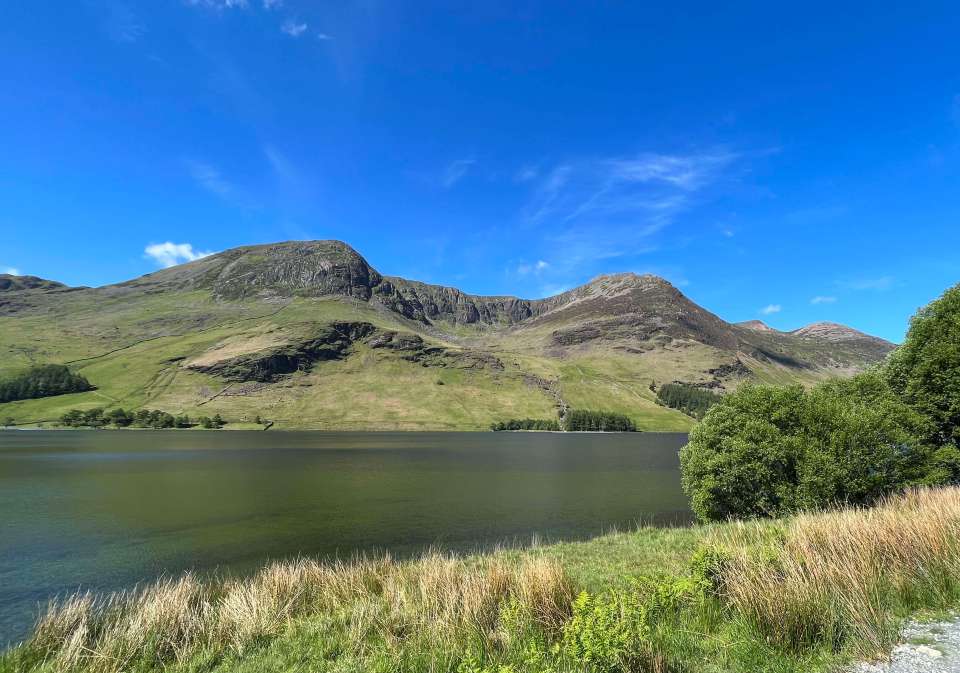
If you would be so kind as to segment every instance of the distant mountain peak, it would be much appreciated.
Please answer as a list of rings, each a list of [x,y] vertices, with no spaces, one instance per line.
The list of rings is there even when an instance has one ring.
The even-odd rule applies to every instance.
[[[736,323],[736,325],[749,329],[762,332],[780,332],[764,323],[763,321],[755,319]]]
[[[869,335],[848,326],[832,322],[816,322],[793,331],[790,334],[801,337],[808,338],[813,338],[831,341],[846,341],[866,339],[886,343],[890,343],[880,338]]]

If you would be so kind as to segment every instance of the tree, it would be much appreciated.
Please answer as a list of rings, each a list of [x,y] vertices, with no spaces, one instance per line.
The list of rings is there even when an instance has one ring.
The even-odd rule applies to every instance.
[[[809,391],[801,387],[745,386],[716,403],[691,433],[689,442],[681,451],[682,482],[695,512],[702,520],[779,516],[802,509],[847,504],[866,505],[909,484],[928,482],[933,451],[923,440],[929,424],[921,415],[900,400],[877,373],[867,373],[848,380],[823,384]]]
[[[53,364],[36,366],[13,378],[5,381],[0,381],[0,403],[18,400],[31,399],[92,390],[93,386],[82,375],[71,372],[67,366]]]
[[[219,413],[218,413],[211,419],[212,423],[212,427],[218,429],[223,427],[226,423]]]
[[[960,444],[960,283],[948,290],[939,298],[920,310],[912,319],[905,341],[892,355],[885,369],[891,388],[911,406],[932,421],[932,441],[939,445]]]

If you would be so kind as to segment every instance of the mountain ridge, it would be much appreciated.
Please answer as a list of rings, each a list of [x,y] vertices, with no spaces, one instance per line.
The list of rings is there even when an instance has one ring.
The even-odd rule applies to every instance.
[[[0,295],[0,377],[36,363],[65,363],[85,373],[97,392],[0,405],[0,412],[23,421],[49,421],[67,408],[109,405],[157,408],[175,413],[217,413],[236,419],[270,418],[276,428],[316,427],[332,429],[479,429],[508,418],[548,418],[569,407],[605,409],[630,415],[642,429],[687,429],[692,420],[655,402],[658,386],[675,381],[726,391],[749,381],[808,384],[834,376],[847,376],[883,358],[894,345],[843,326],[818,323],[791,333],[730,323],[692,301],[668,281],[654,275],[606,274],[557,295],[538,299],[470,294],[452,287],[383,275],[352,247],[339,241],[292,241],[234,248],[192,262],[98,288],[16,289]]]
[[[254,293],[278,288],[275,284],[256,282],[264,279],[244,274],[240,256],[265,251],[288,251],[298,258],[305,252],[331,255],[345,259],[346,282],[325,282],[324,276],[337,276],[337,264],[323,264],[330,259],[325,257],[314,274],[303,268],[297,285],[287,284],[287,289],[305,289],[312,286],[320,290],[317,296],[344,295],[368,300],[375,297],[409,318],[420,319],[450,314],[455,322],[496,324],[491,316],[503,315],[515,322],[542,315],[563,305],[589,298],[594,292],[609,297],[625,291],[632,285],[665,288],[685,298],[682,292],[666,279],[656,275],[627,272],[600,274],[583,284],[549,297],[526,299],[516,295],[485,295],[466,292],[457,287],[383,275],[350,245],[342,241],[341,240],[292,241],[236,247],[183,264],[146,274],[140,277],[91,289],[106,289],[116,287],[135,287],[148,279],[153,280],[226,259],[228,277],[213,284],[214,295],[222,300],[250,297],[251,289],[240,287],[245,275]],[[845,338],[865,337],[886,343],[890,342],[839,323],[820,321],[786,332],[772,328],[759,320],[748,320],[730,325],[759,331],[838,340]],[[15,291],[29,289],[73,289],[61,283],[32,276],[15,276],[0,273],[0,291]],[[202,271],[203,280],[210,281],[210,270]],[[272,265],[271,269],[283,277],[283,269]],[[443,296],[446,301],[436,302],[437,295]],[[17,288],[17,278],[23,286]]]

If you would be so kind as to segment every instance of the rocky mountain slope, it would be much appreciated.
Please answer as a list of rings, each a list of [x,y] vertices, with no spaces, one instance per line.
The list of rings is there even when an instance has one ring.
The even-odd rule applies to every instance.
[[[733,388],[745,380],[810,382],[853,372],[884,357],[894,345],[837,324],[819,323],[787,334],[754,321],[732,325],[699,306],[662,278],[629,274],[603,276],[558,296],[535,300],[471,295],[456,289],[382,275],[351,247],[338,241],[310,241],[241,247],[115,285],[98,288],[70,288],[37,278],[0,278],[0,376],[39,363],[64,362],[80,370],[98,387],[96,392],[0,405],[0,414],[22,422],[48,422],[68,407],[114,406],[158,408],[175,412],[220,414],[238,421],[267,417],[281,427],[376,428],[480,428],[510,417],[551,417],[566,406],[610,409],[630,414],[645,429],[685,429],[691,421],[677,412],[655,405],[653,392],[662,382],[681,381],[721,390]]]

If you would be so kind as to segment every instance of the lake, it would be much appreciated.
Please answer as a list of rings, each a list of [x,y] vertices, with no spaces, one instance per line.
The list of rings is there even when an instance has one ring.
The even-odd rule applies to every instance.
[[[573,434],[553,433],[362,433],[202,431],[0,431],[0,644],[15,642],[27,635],[39,604],[52,596],[77,589],[111,590],[184,570],[246,572],[271,559],[308,555],[330,557],[388,550],[397,555],[415,554],[429,547],[459,551],[480,550],[499,543],[526,544],[536,535],[542,540],[579,539],[644,522],[662,525],[688,522],[692,518],[680,486],[678,450],[687,440],[682,433]]]

